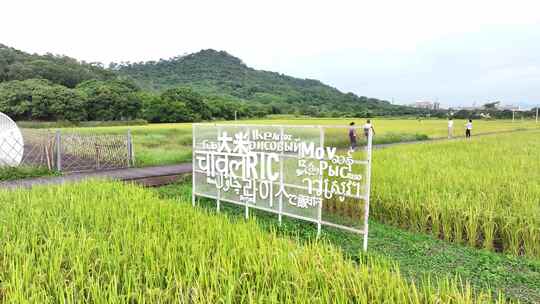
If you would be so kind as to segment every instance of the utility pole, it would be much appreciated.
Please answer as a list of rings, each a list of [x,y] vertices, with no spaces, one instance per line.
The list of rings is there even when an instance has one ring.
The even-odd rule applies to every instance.
[[[538,123],[538,120],[539,108],[537,104],[536,111],[536,123]]]
[[[237,111],[235,111],[234,114],[234,119],[236,122],[237,118]]]
[[[512,109],[512,122],[516,121],[515,120],[515,111],[516,110]]]

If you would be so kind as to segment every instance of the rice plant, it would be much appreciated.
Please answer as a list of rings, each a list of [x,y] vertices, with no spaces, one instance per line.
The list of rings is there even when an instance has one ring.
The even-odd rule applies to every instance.
[[[163,200],[151,191],[120,183],[90,181],[79,184],[15,191],[0,191],[0,303],[317,303],[505,303],[504,297],[492,298],[490,291],[473,293],[470,287],[456,279],[437,281],[410,282],[402,278],[397,267],[390,262],[378,257],[364,255],[358,263],[344,258],[342,253],[328,244],[316,243],[300,245],[294,241],[262,231],[255,222],[233,222],[226,217],[207,214],[204,210],[190,207],[189,195],[176,201]]]
[[[430,143],[397,147],[376,151],[374,155],[372,205],[373,215],[380,221],[417,231],[422,230],[447,240],[516,255],[540,256],[540,133],[536,131],[510,134],[504,134],[451,142]]]

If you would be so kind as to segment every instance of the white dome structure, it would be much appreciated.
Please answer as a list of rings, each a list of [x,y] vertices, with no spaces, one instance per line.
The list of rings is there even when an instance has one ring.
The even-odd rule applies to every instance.
[[[21,162],[23,157],[24,147],[24,143],[22,134],[20,130],[14,121],[9,117],[3,113],[0,112],[0,167],[8,166],[13,167],[18,166]]]

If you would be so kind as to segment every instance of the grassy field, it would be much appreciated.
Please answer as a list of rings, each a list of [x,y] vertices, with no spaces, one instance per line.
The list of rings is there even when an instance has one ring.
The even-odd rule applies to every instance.
[[[472,246],[501,251],[515,255],[524,255],[540,258],[540,182],[540,132],[536,131],[524,132],[481,137],[470,140],[449,141],[400,146],[375,151],[374,155],[372,197],[372,213],[378,220],[414,231],[427,232],[441,238],[458,243],[466,243]]]
[[[457,141],[415,146],[398,147],[376,152],[374,158],[374,215],[381,221],[416,231],[426,231],[446,240],[518,255],[540,256],[539,220],[530,214],[531,210],[539,214],[538,187],[534,181],[539,179],[535,168],[540,160],[534,155],[538,148],[538,136],[520,132],[483,138],[475,138],[470,142]],[[130,127],[134,135],[138,166],[155,165],[189,161],[191,157],[191,124],[160,124]],[[384,143],[406,141],[417,139],[446,137],[446,120],[375,120],[376,143]],[[538,129],[534,121],[474,121],[473,135],[515,130]],[[308,124],[345,125],[350,120],[338,119],[272,119],[270,120],[242,121],[247,124]],[[112,133],[126,132],[127,127],[110,127],[106,128],[78,129],[83,132]],[[346,145],[347,136],[337,135],[331,137],[339,144]],[[465,122],[457,120],[455,124],[456,134]]]
[[[356,262],[346,259],[341,250],[326,242],[309,242],[301,244],[265,231],[254,221],[234,221],[224,216],[215,216],[184,203],[161,199],[151,191],[132,186],[102,182],[88,182],[74,185],[34,189],[29,191],[0,191],[0,202],[4,205],[0,212],[0,303],[178,303],[331,303],[475,303],[506,302],[503,296],[493,299],[490,292],[473,292],[470,287],[450,278],[412,283],[401,276],[399,268],[383,257],[363,256]]]
[[[190,123],[179,123],[177,124],[154,124],[139,126],[80,128],[74,129],[78,132],[105,134],[124,134],[130,128],[134,137],[135,149],[138,166],[146,166],[178,163],[191,160],[192,129]],[[400,119],[373,119],[376,135],[373,142],[379,144],[447,137],[447,125],[445,120],[421,120],[423,121]],[[245,120],[237,122],[242,124],[315,125],[346,126],[351,121],[355,121],[359,126],[364,123],[365,119],[305,119],[283,119]],[[483,121],[474,121],[473,135],[487,133],[540,128],[531,120],[511,122],[507,120]],[[329,134],[328,138],[332,138],[334,144],[338,146],[348,146],[348,137],[345,129],[335,130],[336,134]],[[456,120],[454,126],[456,136],[463,136],[465,120]]]
[[[314,240],[316,231],[310,224],[287,219],[281,227],[276,225],[275,216],[254,211],[256,218],[246,223],[241,219],[242,209],[223,207],[224,212],[234,217],[210,215],[213,211],[190,207],[190,185],[175,185],[154,191],[112,183],[89,182],[77,185],[11,192],[0,192],[0,204],[8,204],[0,212],[0,303],[47,303],[70,302],[115,303],[299,302],[416,303],[484,303],[520,300],[526,303],[540,303],[540,170],[540,130],[477,137],[467,141],[463,139],[389,147],[374,152],[370,254],[361,254],[358,236],[325,227],[321,241]],[[80,132],[110,134],[122,134],[130,128],[134,136],[138,166],[176,163],[191,160],[191,124],[161,124],[148,126],[80,128]],[[381,120],[375,119],[376,143],[388,143],[446,137],[446,120]],[[479,121],[474,124],[473,134],[532,129],[539,129],[534,122]],[[241,121],[251,124],[310,124],[345,125],[349,120],[319,119],[280,120]],[[347,146],[347,134],[329,134],[338,146]],[[461,132],[465,121],[455,121],[456,133]],[[6,176],[12,178],[20,172],[13,171]],[[508,256],[497,254],[489,251],[503,251]],[[497,296],[500,290],[509,298]]]
[[[536,154],[540,145],[537,133],[518,132],[474,139],[470,142],[457,141],[396,147],[375,152],[374,159],[373,214],[381,221],[416,231],[426,231],[440,238],[459,243],[467,243],[472,246],[501,251],[517,255],[540,256],[540,238],[538,217],[540,205],[537,198],[540,191],[535,181],[539,180],[538,166],[540,161]],[[138,166],[176,163],[191,160],[191,124],[158,124],[153,125],[129,127],[133,132]],[[380,143],[406,141],[424,137],[435,138],[446,136],[446,120],[381,120],[375,119],[376,141]],[[473,134],[538,128],[534,121],[474,121]],[[344,125],[350,120],[338,119],[272,119],[268,120],[241,121],[248,124],[309,124]],[[77,128],[81,132],[113,134],[124,133],[128,127]],[[456,134],[465,121],[455,121]],[[346,136],[331,136],[338,141],[346,140]]]

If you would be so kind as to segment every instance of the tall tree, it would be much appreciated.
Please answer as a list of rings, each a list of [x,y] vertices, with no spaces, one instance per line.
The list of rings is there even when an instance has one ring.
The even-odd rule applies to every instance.
[[[209,107],[206,103],[201,95],[195,92],[191,88],[185,87],[180,87],[178,88],[170,89],[164,92],[161,96],[162,99],[167,102],[181,102],[185,104],[187,108],[192,114],[194,120],[206,120],[211,119],[212,115],[211,111]]]
[[[89,120],[127,120],[139,117],[142,109],[142,102],[135,87],[129,82],[117,80],[108,82],[97,80],[89,80],[78,85],[77,89],[85,95],[87,99],[86,107],[88,114]]]
[[[78,91],[54,84],[46,80],[38,79],[27,79],[29,80],[4,82],[0,84],[0,110],[18,120],[60,120],[81,121],[87,118],[85,109],[85,97],[81,95]]]

